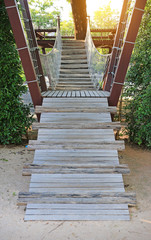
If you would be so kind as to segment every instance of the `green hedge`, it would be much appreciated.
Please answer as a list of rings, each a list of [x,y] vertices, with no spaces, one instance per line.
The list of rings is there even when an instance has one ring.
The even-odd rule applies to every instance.
[[[30,113],[30,109],[29,106],[24,104],[21,99],[21,95],[27,91],[25,86],[23,86],[22,71],[21,64],[16,48],[14,39],[11,28],[5,8],[3,0],[0,0],[0,14],[1,18],[0,25],[0,143],[3,144],[11,144],[9,143],[17,144],[21,143],[22,139],[22,135],[26,133],[26,129],[29,128],[32,123],[32,117]]]
[[[125,97],[131,99],[130,103],[127,103],[126,108],[126,120],[128,124],[128,128],[127,129],[129,136],[130,141],[139,145],[143,145],[151,148],[151,0],[148,0],[146,6],[144,16],[140,28],[134,50],[131,60],[130,67],[127,76],[126,86],[125,93]]]

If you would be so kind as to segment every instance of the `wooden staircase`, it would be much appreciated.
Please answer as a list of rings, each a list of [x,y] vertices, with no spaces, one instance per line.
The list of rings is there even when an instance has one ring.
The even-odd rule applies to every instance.
[[[65,90],[69,91],[76,90],[95,90],[95,88],[91,80],[89,71],[86,52],[85,45],[84,41],[78,40],[63,40],[62,54],[61,61],[60,73],[58,83],[56,87],[56,90]]]
[[[128,205],[135,205],[135,194],[126,192],[125,193],[122,175],[129,173],[127,165],[120,165],[118,158],[118,150],[124,150],[124,141],[115,141],[113,129],[120,129],[120,123],[112,124],[110,113],[115,113],[117,108],[108,106],[107,98],[102,93],[102,97],[70,97],[50,97],[44,98],[42,106],[37,106],[35,112],[41,114],[40,123],[34,123],[33,128],[38,129],[38,137],[36,141],[29,141],[28,150],[35,150],[34,162],[24,166],[23,173],[24,176],[31,176],[29,192],[19,193],[18,205],[27,205],[25,217],[25,221],[46,220],[112,220],[130,220],[129,214]]]

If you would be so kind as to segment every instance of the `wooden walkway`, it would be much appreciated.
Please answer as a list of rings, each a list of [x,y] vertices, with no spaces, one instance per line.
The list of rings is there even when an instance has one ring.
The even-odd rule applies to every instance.
[[[36,112],[41,114],[41,118],[40,123],[33,124],[33,128],[38,128],[38,137],[36,141],[29,141],[29,150],[35,150],[34,162],[30,165],[26,165],[23,170],[23,175],[31,175],[31,181],[28,193],[19,193],[19,205],[27,204],[25,220],[114,220],[130,220],[128,206],[135,204],[135,198],[134,193],[125,193],[122,174],[128,173],[129,171],[126,165],[119,165],[118,150],[124,150],[124,141],[115,141],[113,129],[120,129],[120,123],[112,123],[110,113],[116,113],[116,107],[108,107],[107,93],[99,91],[70,91],[70,97],[68,92],[65,91],[49,92],[43,94],[44,98],[43,105],[36,107]]]

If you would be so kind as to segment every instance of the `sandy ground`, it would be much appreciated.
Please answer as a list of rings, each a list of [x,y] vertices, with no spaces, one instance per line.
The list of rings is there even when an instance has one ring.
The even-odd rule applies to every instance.
[[[16,206],[18,191],[28,191],[30,177],[22,177],[22,170],[24,163],[32,163],[34,152],[28,152],[24,146],[14,147],[8,147],[0,146],[0,240],[46,240],[103,240],[150,240],[151,238],[151,152],[149,151],[137,149],[131,147],[127,145],[124,152],[119,153],[121,163],[127,163],[131,171],[130,175],[124,177],[125,186],[127,190],[135,191],[137,195],[137,208],[130,208],[131,220],[130,222],[122,221],[104,221],[88,222],[84,221],[66,222],[24,222],[24,207],[18,207]]]

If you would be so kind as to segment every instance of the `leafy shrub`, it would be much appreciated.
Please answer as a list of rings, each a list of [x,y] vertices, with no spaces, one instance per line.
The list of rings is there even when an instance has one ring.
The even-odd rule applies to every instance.
[[[21,95],[26,92],[26,88],[23,84],[21,63],[17,52],[14,39],[11,28],[5,8],[3,0],[0,0],[0,13],[1,17],[0,26],[0,68],[0,144],[8,144],[12,143],[17,144],[21,143],[22,135],[26,133],[26,129],[29,128],[32,122],[32,117],[30,113],[30,109],[29,106],[24,104],[21,99]]]
[[[151,26],[151,0],[148,0],[146,6],[144,15],[138,35],[133,54],[131,60],[130,67],[127,76],[127,82],[126,86],[125,93],[126,98],[130,100],[126,107],[126,120],[128,124],[128,128],[127,129],[129,136],[130,141],[135,143],[139,145],[143,145],[151,147],[151,30],[150,32]]]

